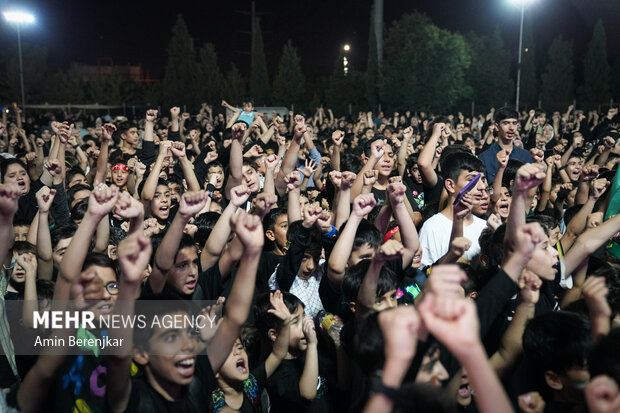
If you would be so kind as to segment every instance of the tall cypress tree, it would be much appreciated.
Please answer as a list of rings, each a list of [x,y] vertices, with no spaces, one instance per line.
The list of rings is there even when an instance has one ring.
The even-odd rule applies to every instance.
[[[514,93],[514,83],[510,76],[512,61],[510,54],[505,48],[500,30],[497,26],[491,36],[479,36],[472,32],[466,37],[472,52],[472,63],[467,73],[467,80],[473,89],[473,99],[478,104],[493,106],[501,106],[507,101],[511,101]]]
[[[234,63],[232,63],[230,71],[226,75],[226,86],[225,91],[226,100],[232,103],[236,104],[240,104],[242,99],[246,96],[246,84],[245,80],[240,72]]]
[[[217,57],[214,44],[210,43],[205,43],[201,48],[199,53],[200,59],[200,72],[199,70],[201,91],[200,97],[201,101],[211,103],[218,103],[224,96],[225,83],[224,78],[219,68],[217,61]]]
[[[178,15],[167,50],[168,59],[163,82],[163,92],[164,106],[169,107],[175,105],[187,105],[189,109],[197,106],[197,78],[198,69],[195,57],[195,52],[193,46],[193,42],[185,22],[181,15]]]
[[[369,47],[368,52],[366,79],[366,98],[370,107],[373,108],[377,105],[378,101],[378,86],[377,88],[379,73],[377,45],[377,40],[374,25],[374,8],[370,15],[370,24],[368,44]]]
[[[606,36],[602,20],[599,19],[594,27],[593,34],[584,61],[584,84],[581,90],[581,95],[586,104],[594,105],[608,102],[610,97],[610,68],[607,60],[606,43]]]
[[[541,98],[543,105],[546,109],[557,110],[564,109],[573,102],[575,89],[574,80],[573,54],[572,41],[564,40],[561,35],[553,40],[549,48],[548,55],[548,60],[545,71],[542,75],[541,92]]]
[[[537,78],[536,71],[535,44],[533,32],[533,26],[531,23],[531,19],[526,19],[524,25],[521,73],[520,96],[520,106],[525,106],[529,108],[537,106],[538,90]]]
[[[251,66],[249,88],[250,94],[257,105],[264,105],[270,103],[270,87],[263,42],[259,19],[257,18],[253,27],[251,53]]]
[[[302,103],[306,90],[306,81],[301,68],[300,59],[295,48],[292,44],[290,38],[283,48],[279,63],[278,70],[273,83],[273,95],[274,103],[289,106],[293,104],[298,105]]]

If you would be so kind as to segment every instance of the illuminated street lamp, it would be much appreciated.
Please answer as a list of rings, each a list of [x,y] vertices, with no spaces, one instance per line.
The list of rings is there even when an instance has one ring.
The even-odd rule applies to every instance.
[[[518,63],[517,74],[516,95],[516,99],[515,108],[518,112],[519,108],[520,86],[521,67],[522,53],[523,30],[524,20],[524,15],[525,7],[533,2],[535,0],[510,0],[511,3],[521,6],[520,32],[519,40]]]
[[[343,73],[345,77],[348,73],[349,69],[349,63],[347,55],[350,50],[350,46],[349,44],[345,44],[343,47],[344,52],[343,61]]]
[[[15,24],[17,32],[18,48],[19,63],[19,67],[21,90],[21,98],[22,111],[25,115],[25,94],[23,72],[22,52],[21,47],[21,40],[20,31],[21,25],[26,24],[30,24],[34,23],[35,19],[33,15],[29,13],[20,11],[9,11],[2,13],[7,21],[7,22]]]

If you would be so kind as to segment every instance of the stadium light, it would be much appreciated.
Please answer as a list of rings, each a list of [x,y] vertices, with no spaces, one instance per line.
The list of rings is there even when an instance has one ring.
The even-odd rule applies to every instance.
[[[536,0],[508,0],[513,4],[520,6],[521,10],[520,26],[518,58],[517,79],[516,89],[515,108],[518,112],[519,110],[520,86],[521,69],[522,51],[523,33],[524,17],[525,7],[529,5]]]
[[[34,23],[35,19],[34,15],[30,13],[22,11],[7,11],[2,13],[6,20],[11,23],[15,24],[17,32],[18,45],[19,67],[20,76],[21,92],[21,98],[22,112],[25,116],[25,94],[23,72],[22,52],[21,47],[21,40],[20,31],[21,25],[26,24],[30,24]]]

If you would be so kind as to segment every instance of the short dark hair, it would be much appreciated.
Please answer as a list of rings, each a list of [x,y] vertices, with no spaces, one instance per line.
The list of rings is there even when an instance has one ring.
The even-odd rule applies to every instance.
[[[77,184],[67,190],[67,196],[69,204],[70,205],[73,201],[77,192],[83,191],[85,190],[92,191],[92,187],[88,185],[84,184]]]
[[[456,182],[460,174],[464,171],[470,172],[475,171],[484,174],[486,173],[486,169],[482,161],[478,158],[470,153],[458,152],[459,153],[454,153],[445,158],[444,162],[442,163],[443,167],[442,172],[444,179],[451,179]]]
[[[75,167],[70,169],[66,172],[66,176],[65,183],[67,187],[69,186],[69,182],[73,179],[73,177],[79,174],[84,175],[82,176],[86,177],[86,175],[82,169],[78,167]]]
[[[599,341],[594,345],[588,359],[588,366],[591,376],[606,375],[615,380],[617,384],[620,384],[620,327],[616,327],[610,331],[608,335],[600,337]]]
[[[212,230],[221,216],[221,214],[213,211],[209,211],[199,215],[195,218],[194,223],[198,228],[194,236],[194,242],[200,246],[204,246]]]
[[[538,316],[528,322],[523,335],[523,347],[526,358],[542,373],[546,371],[552,371],[558,374],[563,374],[574,366],[584,366],[590,347],[590,321],[578,314],[565,311],[557,312],[549,312]]]
[[[2,180],[2,182],[4,182],[5,176],[9,166],[13,164],[17,164],[21,166],[23,169],[27,171],[27,168],[24,162],[17,158],[9,158],[7,159],[3,159],[0,163],[0,173]]]
[[[86,198],[81,200],[77,203],[71,209],[70,214],[71,218],[75,223],[75,221],[82,220],[86,213],[88,209],[89,200],[90,199]]]
[[[82,272],[92,266],[98,266],[112,269],[118,280],[118,266],[115,260],[110,259],[108,255],[102,253],[92,252],[87,255],[85,259],[82,268]]]
[[[386,138],[382,135],[376,135],[371,139],[364,143],[364,153],[367,157],[371,155],[371,151],[372,145],[373,143],[379,140],[387,140],[387,146],[388,144],[391,148],[392,146],[391,140],[390,140]]]
[[[141,305],[137,306],[136,315],[145,321],[147,326],[153,325],[153,321],[156,317],[160,317],[167,314],[180,313],[192,314],[192,310],[191,301],[185,300],[172,293],[164,293],[145,296],[140,298],[139,301],[153,301],[157,300],[166,302],[166,306],[152,305]],[[155,330],[154,328],[133,328],[134,347],[149,350],[148,342]]]
[[[51,238],[52,248],[55,248],[59,242],[63,239],[72,238],[77,230],[77,225],[71,222],[61,226],[56,227],[52,229],[50,234]]]
[[[265,341],[268,337],[268,333],[270,329],[279,330],[282,325],[282,320],[267,311],[273,308],[270,301],[270,293],[265,293],[258,296],[255,301],[253,309],[254,323],[259,332],[260,335]],[[302,301],[294,295],[288,292],[282,292],[284,303],[291,314],[295,313],[300,305],[304,308],[305,307]]]
[[[371,260],[363,260],[356,264],[346,269],[341,286],[344,302],[357,302],[358,295],[364,278],[370,266]],[[397,288],[397,281],[396,276],[391,269],[384,265],[381,267],[379,277],[377,283],[376,297],[379,297],[388,292]]]
[[[510,107],[502,107],[496,111],[494,117],[494,121],[495,123],[499,123],[503,120],[508,119],[519,119],[519,114],[514,108]]]
[[[29,242],[25,241],[15,241],[12,248],[12,252],[18,254],[24,254],[31,253],[36,255],[37,251],[36,246],[35,246]]]

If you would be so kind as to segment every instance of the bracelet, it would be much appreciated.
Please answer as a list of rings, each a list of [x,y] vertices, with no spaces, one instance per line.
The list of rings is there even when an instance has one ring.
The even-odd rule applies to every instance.
[[[331,225],[331,229],[329,232],[322,234],[326,237],[330,237],[330,238],[335,236],[338,232],[337,228],[333,225]]]
[[[376,377],[373,381],[370,391],[371,394],[382,394],[396,404],[398,404],[402,398],[399,389],[394,388],[386,385],[382,382],[381,377]]]

